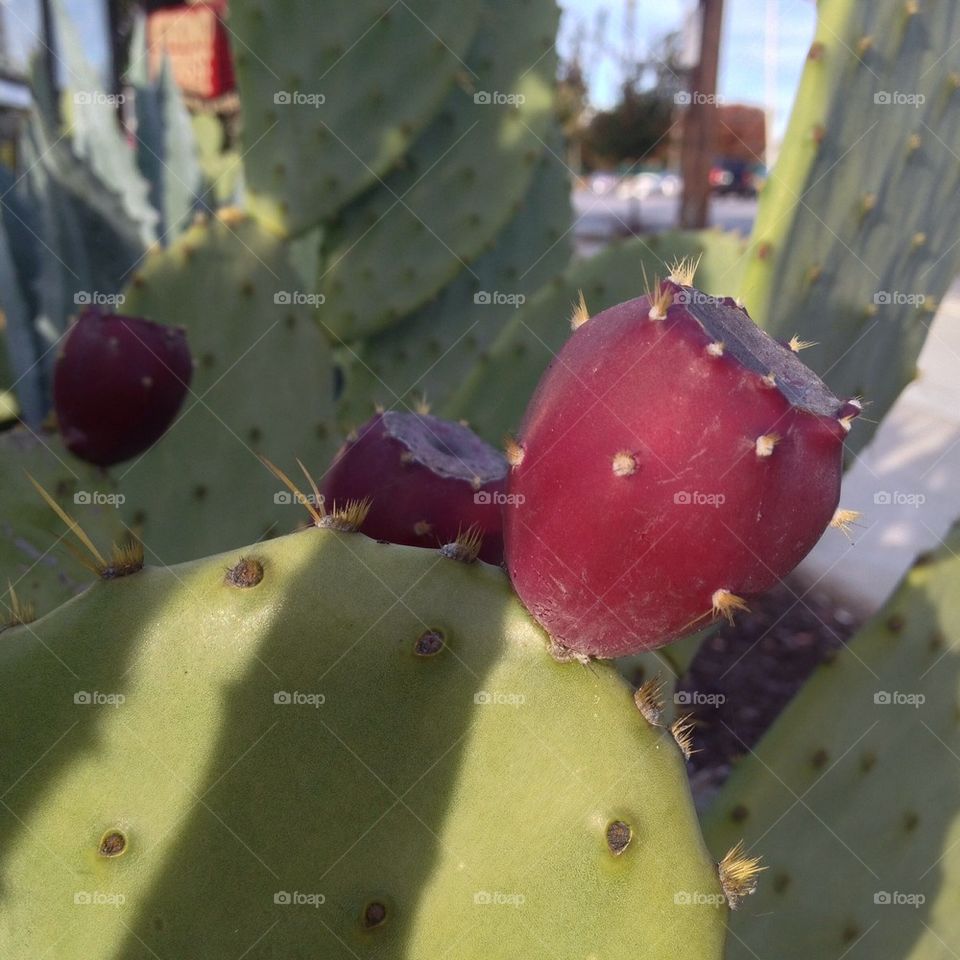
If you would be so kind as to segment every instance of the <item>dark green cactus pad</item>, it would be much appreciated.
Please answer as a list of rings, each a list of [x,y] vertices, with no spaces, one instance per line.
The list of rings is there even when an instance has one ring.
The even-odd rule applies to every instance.
[[[881,612],[831,661],[818,670],[751,755],[742,760],[713,804],[707,822],[707,838],[716,852],[731,838],[744,836],[750,852],[762,854],[768,867],[757,896],[731,921],[730,960],[765,957],[795,960],[871,957],[887,960],[925,960],[952,956],[960,946],[960,851],[956,840],[960,813],[960,761],[958,624],[960,620],[960,528],[954,528],[936,555],[920,560]]]
[[[956,229],[960,213],[960,82],[952,54],[960,22],[960,9],[954,4],[826,0],[818,5],[819,26],[804,72],[781,156],[762,195],[743,287],[746,304],[759,323],[780,339],[796,335],[818,343],[803,355],[839,395],[862,395],[869,406],[848,441],[856,448],[867,442],[880,419],[915,373],[915,363],[937,305],[960,268]]]
[[[250,208],[272,229],[295,234],[320,222],[384,175],[397,161],[437,110],[457,74],[466,69],[462,59],[476,29],[481,0],[446,3],[436,0],[405,0],[399,4],[378,0],[336,0],[319,7],[299,0],[236,0],[230,6],[230,27],[244,122],[244,170]]]
[[[98,583],[82,596],[28,628],[10,628],[0,645],[8,721],[0,729],[0,788],[4,795],[0,872],[5,904],[0,943],[2,956],[78,960],[145,960],[202,955],[207,960],[235,960],[240,956],[310,960],[532,957],[623,960],[721,960],[727,911],[717,872],[700,835],[679,750],[668,732],[645,721],[617,673],[608,665],[557,664],[498,568],[443,559],[438,553],[314,529],[199,561]]]
[[[549,137],[556,59],[553,47],[558,13],[555,0],[484,0],[479,32],[466,58],[466,68],[430,126],[418,138],[400,166],[375,189],[344,211],[338,227],[330,232],[321,266],[321,288],[326,296],[323,320],[338,340],[349,341],[377,332],[424,304],[463,269],[469,267],[518,210]]]
[[[289,261],[288,247],[241,214],[226,210],[220,217],[193,226],[171,248],[150,258],[128,292],[124,311],[160,322],[185,326],[195,365],[193,381],[182,411],[165,436],[143,456],[110,470],[126,497],[125,516],[142,524],[148,562],[170,562],[292,529],[300,517],[289,504],[275,501],[279,483],[257,459],[259,453],[279,463],[298,456],[309,462],[324,462],[332,452],[332,371],[329,350],[314,321],[309,298]]]
[[[0,628],[11,619],[10,585],[21,603],[31,603],[39,616],[47,613],[83,589],[95,576],[68,550],[78,543],[28,480],[29,473],[79,522],[101,552],[109,556],[111,544],[122,540],[131,533],[122,520],[117,486],[106,473],[72,457],[55,434],[17,428],[0,434],[0,488],[4,513],[0,521]]]
[[[665,276],[674,258],[702,257],[697,275],[697,287],[714,296],[738,294],[742,267],[742,243],[736,235],[707,231],[695,233],[672,233],[620,243],[585,261],[575,262],[563,276],[530,299],[506,324],[492,345],[479,359],[476,368],[443,409],[447,416],[466,418],[489,442],[498,443],[506,432],[516,429],[543,371],[570,334],[569,320],[581,289],[591,315],[620,302],[643,295],[646,277]]]
[[[434,410],[442,415],[447,400],[468,376],[490,344],[522,303],[565,268],[570,257],[571,241],[570,177],[556,153],[547,152],[540,163],[530,190],[516,216],[496,238],[493,248],[464,270],[431,302],[409,317],[370,339],[340,350],[346,384],[338,405],[338,420],[347,430],[364,421],[370,415],[374,401],[388,408],[413,408],[425,395]]]

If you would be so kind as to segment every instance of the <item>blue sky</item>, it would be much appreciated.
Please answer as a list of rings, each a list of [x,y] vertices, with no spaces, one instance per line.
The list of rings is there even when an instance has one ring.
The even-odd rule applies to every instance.
[[[814,0],[726,0],[719,84],[719,93],[728,100],[769,107],[773,112],[775,136],[782,136],[807,51],[814,33],[816,12]],[[560,53],[568,51],[578,22],[586,22],[588,35],[592,35],[598,10],[608,10],[607,40],[614,53],[622,47],[625,0],[562,0],[563,16],[560,35]],[[683,24],[686,13],[696,6],[694,0],[636,0],[636,42],[642,56],[651,48],[655,39]],[[619,79],[615,55],[602,59],[592,59],[587,65],[592,98],[597,106],[608,106],[616,95]],[[766,63],[769,50],[771,65]]]
[[[815,0],[726,0],[719,94],[730,100],[766,106],[773,110],[775,135],[780,136],[785,125],[803,62],[813,34],[815,19]],[[592,34],[598,9],[608,10],[607,39],[615,49],[622,49],[625,0],[560,0],[563,13],[560,38],[560,52],[567,50],[578,21],[584,21]],[[649,49],[653,39],[683,24],[685,13],[695,5],[695,0],[636,0],[636,37],[641,53]],[[23,62],[34,45],[38,26],[37,0],[16,0],[3,4],[9,51],[17,61]],[[63,0],[77,25],[93,62],[103,64],[106,58],[103,5],[99,0]],[[591,61],[588,76],[594,101],[599,106],[608,105],[616,94],[618,78],[614,56]],[[765,62],[768,48],[773,54],[771,67]]]
[[[35,47],[39,29],[39,5],[36,0],[13,0],[13,2],[4,2],[2,11],[7,37],[7,52],[15,63],[23,67]],[[77,28],[94,63],[104,64],[107,56],[105,25],[105,4],[97,0],[61,0]]]

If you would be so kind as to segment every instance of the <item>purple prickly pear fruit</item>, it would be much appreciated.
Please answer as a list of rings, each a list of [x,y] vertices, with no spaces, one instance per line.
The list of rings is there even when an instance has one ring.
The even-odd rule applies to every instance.
[[[518,596],[559,645],[580,654],[611,658],[660,646],[702,627],[712,615],[730,616],[788,573],[808,552],[834,517],[840,489],[844,437],[861,406],[857,400],[842,402],[797,358],[796,351],[769,338],[734,300],[710,298],[691,286],[692,273],[679,269],[649,294],[582,320],[543,377],[528,407],[512,456],[504,518],[506,563]]]
[[[372,417],[343,445],[321,485],[326,506],[368,498],[373,503],[361,530],[370,537],[395,543],[432,548],[455,541],[458,535],[472,528],[484,538],[478,556],[489,563],[500,563],[503,556],[502,521],[501,513],[508,466],[504,457],[465,426],[429,415],[388,411]]]
[[[58,426],[68,450],[89,463],[106,466],[130,459],[153,445],[170,425],[181,406],[192,376],[192,361],[184,330],[158,324],[145,319],[112,314],[95,307],[86,308],[67,332],[54,369],[53,398]]]

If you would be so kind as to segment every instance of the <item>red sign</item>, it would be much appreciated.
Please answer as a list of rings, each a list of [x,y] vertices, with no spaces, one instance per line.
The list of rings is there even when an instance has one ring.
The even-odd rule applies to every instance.
[[[227,34],[221,14],[214,5],[196,4],[164,8],[150,14],[148,20],[148,43],[151,76],[159,72],[164,53],[169,58],[175,81],[185,94],[208,99],[216,98],[234,89],[235,84]]]

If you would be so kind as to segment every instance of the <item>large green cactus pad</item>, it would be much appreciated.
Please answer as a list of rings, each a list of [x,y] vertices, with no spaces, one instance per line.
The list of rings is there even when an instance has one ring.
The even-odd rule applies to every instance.
[[[956,648],[960,612],[960,528],[954,529],[937,555],[918,564],[878,616],[830,663],[820,668],[753,753],[739,764],[711,810],[707,836],[717,850],[733,835],[762,851],[769,868],[759,892],[732,924],[730,960],[765,957],[795,960],[871,957],[877,960],[927,960],[953,956],[960,947],[960,736],[957,707],[960,684],[960,656]]]
[[[446,415],[467,418],[473,427],[491,442],[498,443],[506,431],[515,430],[544,369],[571,333],[568,321],[581,289],[591,314],[644,293],[645,277],[665,276],[674,257],[702,257],[697,275],[698,287],[711,295],[736,295],[740,288],[742,243],[737,236],[713,231],[694,233],[673,233],[625,242],[609,248],[591,259],[574,263],[561,278],[531,299],[509,320],[489,349],[479,359],[476,369],[446,405]]]
[[[240,219],[229,210],[222,218],[196,224],[169,249],[150,258],[128,292],[125,312],[185,327],[196,364],[193,381],[180,415],[162,439],[141,457],[111,471],[126,499],[124,509],[127,520],[142,526],[148,562],[171,562],[247,542],[271,532],[287,532],[296,522],[289,505],[275,502],[278,483],[256,458],[260,453],[278,462],[296,456],[322,463],[332,451],[332,371],[327,344],[317,329],[304,291],[289,263],[286,245],[265,232],[251,219]]]
[[[703,846],[676,744],[637,712],[629,690],[609,666],[556,663],[497,568],[446,560],[437,553],[314,528],[226,555],[101,583],[31,627],[10,629],[0,647],[10,721],[0,731],[1,875],[5,902],[0,944],[3,956],[121,960],[192,956],[200,943],[205,960],[338,958],[517,957],[720,960],[725,913],[715,867]]]
[[[398,4],[377,0],[337,0],[320,7],[297,0],[235,0],[230,7],[230,25],[244,120],[244,169],[251,209],[272,228],[294,234],[320,222],[388,171],[434,114],[458,72],[465,70],[462,58],[476,29],[480,0],[446,3],[436,0],[404,0]]]
[[[347,341],[380,330],[423,304],[477,257],[516,212],[528,187],[547,138],[552,114],[557,8],[554,0],[484,0],[479,32],[467,57],[467,68],[434,120],[413,145],[402,166],[344,212],[338,229],[329,236],[321,271],[321,285],[326,297],[324,320],[338,338]]]
[[[425,395],[440,414],[448,398],[460,385],[503,326],[516,312],[517,306],[566,267],[570,253],[570,179],[567,170],[554,153],[547,152],[539,165],[531,189],[518,213],[496,239],[494,247],[457,276],[434,300],[405,320],[366,341],[342,350],[346,383],[338,405],[338,419],[349,428],[369,417],[372,401],[387,406],[412,406]]]
[[[785,339],[796,333],[819,344],[803,356],[841,394],[862,395],[872,406],[850,437],[854,447],[864,444],[885,412],[916,373],[915,363],[937,304],[960,269],[960,246],[956,242],[956,224],[960,216],[960,80],[952,54],[960,23],[960,9],[954,4],[826,0],[818,4],[819,23],[781,154],[761,198],[744,285],[744,297],[751,312],[772,334]]]

